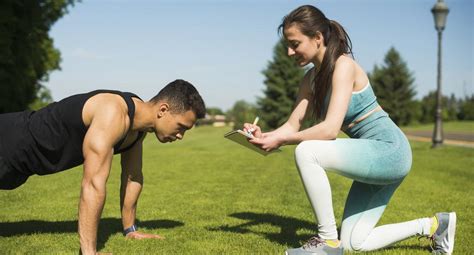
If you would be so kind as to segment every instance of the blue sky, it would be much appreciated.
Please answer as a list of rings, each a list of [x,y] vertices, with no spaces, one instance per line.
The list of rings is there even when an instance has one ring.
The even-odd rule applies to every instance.
[[[328,18],[336,20],[344,26],[352,39],[355,58],[366,71],[371,71],[375,64],[382,64],[384,56],[392,46],[398,50],[415,77],[415,89],[419,98],[436,89],[437,39],[433,18],[430,11],[436,0],[330,0],[312,1],[266,0],[86,0],[71,7],[69,13],[57,22],[50,32],[56,46],[62,53],[61,70],[52,72],[46,86],[51,90],[54,101],[73,94],[103,88],[135,92],[145,100],[151,99],[165,84],[178,78],[188,80],[198,88],[207,105],[227,110],[239,99],[254,103],[264,88],[262,72],[272,58],[273,48],[278,40],[277,28],[283,16],[300,5],[311,4],[321,9]],[[458,98],[474,93],[473,76],[474,48],[473,43],[474,5],[472,0],[446,0],[450,11],[443,37],[443,94],[455,94]]]

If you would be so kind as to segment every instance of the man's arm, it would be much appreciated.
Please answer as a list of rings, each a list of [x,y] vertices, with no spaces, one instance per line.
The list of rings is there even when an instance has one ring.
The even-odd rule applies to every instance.
[[[81,250],[83,254],[96,254],[97,233],[98,225],[106,197],[106,183],[110,170],[113,154],[113,145],[124,135],[125,125],[125,114],[117,107],[112,105],[99,108],[95,113],[83,142],[84,167],[79,206],[79,231]]]
[[[129,150],[121,154],[121,163],[122,169],[120,195],[120,204],[122,219],[123,229],[126,229],[135,224],[137,203],[142,189],[143,184],[142,161],[142,144],[143,138],[139,141]],[[161,239],[162,237],[158,235],[146,234],[136,231],[127,234],[127,238],[141,239],[146,238],[154,238]]]
[[[142,165],[142,141],[139,141],[129,150],[121,154],[121,166],[122,168],[120,194],[120,205],[122,217],[122,223],[124,229],[128,228],[135,224],[137,202],[142,189],[143,182]]]

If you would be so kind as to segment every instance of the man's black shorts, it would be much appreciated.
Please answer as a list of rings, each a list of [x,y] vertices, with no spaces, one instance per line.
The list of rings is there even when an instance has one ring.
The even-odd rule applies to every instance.
[[[4,159],[0,155],[0,189],[12,190],[20,186],[24,183],[25,183],[29,176],[10,168],[6,163]]]

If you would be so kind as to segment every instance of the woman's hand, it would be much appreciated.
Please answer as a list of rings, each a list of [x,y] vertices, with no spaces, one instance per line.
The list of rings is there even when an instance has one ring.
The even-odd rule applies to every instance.
[[[284,144],[283,140],[280,136],[271,134],[272,133],[264,133],[259,136],[261,137],[256,137],[249,140],[249,142],[256,145],[260,147],[267,152],[270,151],[277,149]]]
[[[249,123],[245,123],[244,126],[243,130],[244,132],[252,134],[253,138],[249,138],[249,142],[258,146],[264,150],[267,151],[271,151],[277,149],[284,144],[283,139],[278,135],[274,132],[262,133],[261,128],[257,125],[256,125]]]
[[[256,125],[249,123],[244,123],[244,127],[243,130],[244,132],[252,134],[252,136],[256,138],[260,138],[262,137],[262,133],[261,128],[257,125]]]

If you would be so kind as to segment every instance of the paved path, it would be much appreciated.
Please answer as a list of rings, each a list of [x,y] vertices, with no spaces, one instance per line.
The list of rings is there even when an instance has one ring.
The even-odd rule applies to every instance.
[[[444,144],[460,146],[474,148],[474,132],[444,132],[443,137],[443,142]],[[404,130],[405,133],[410,140],[420,141],[427,142],[432,142],[433,131],[410,131]]]

